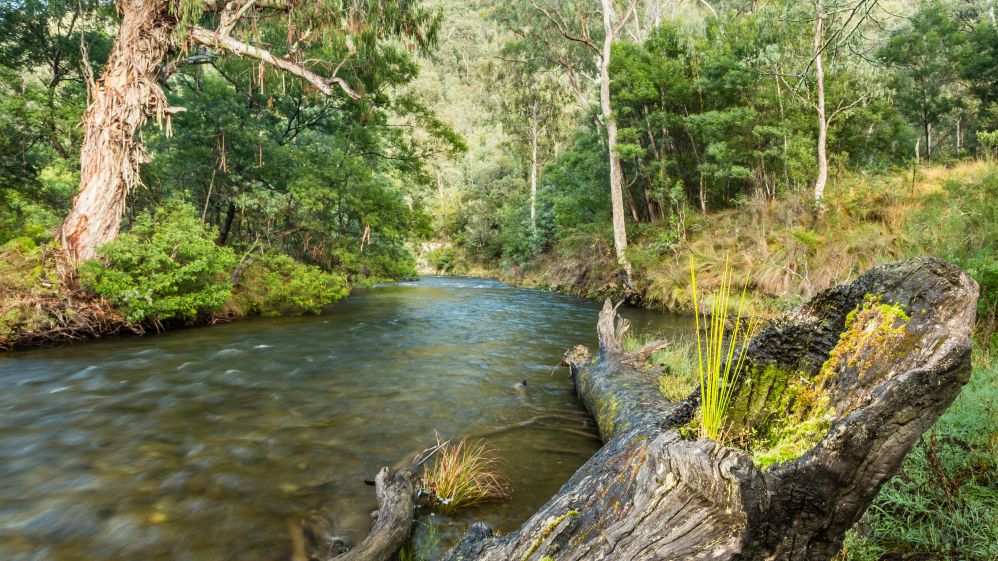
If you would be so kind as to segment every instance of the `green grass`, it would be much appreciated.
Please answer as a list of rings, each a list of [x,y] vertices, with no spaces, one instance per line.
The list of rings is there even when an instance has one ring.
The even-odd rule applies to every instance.
[[[662,372],[659,377],[658,384],[661,393],[672,402],[686,399],[698,385],[697,374],[694,364],[695,360],[695,346],[693,342],[672,337],[668,346],[651,354],[647,359],[648,366],[661,368]],[[623,349],[627,352],[635,352],[643,346],[656,340],[662,339],[661,334],[653,333],[636,334],[628,332],[623,337],[621,343]]]
[[[986,355],[991,349],[982,349],[975,357],[976,367],[969,382],[954,403],[906,458],[899,473],[887,483],[860,522],[848,535],[839,561],[876,561],[882,558],[932,560],[998,560],[998,361]]]
[[[430,518],[424,518],[416,522],[413,534],[408,542],[402,547],[398,553],[398,557],[399,561],[430,561],[436,557],[436,554],[441,542],[441,537],[438,532],[438,525]]]

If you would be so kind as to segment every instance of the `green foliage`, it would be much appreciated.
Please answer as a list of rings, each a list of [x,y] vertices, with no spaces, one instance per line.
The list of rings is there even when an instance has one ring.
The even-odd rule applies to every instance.
[[[993,162],[998,155],[998,131],[978,131],[976,137],[986,158]]]
[[[14,238],[0,245],[0,296],[0,350],[14,345],[24,333],[30,333],[46,329],[55,323],[44,304],[53,301],[62,302],[66,301],[54,258],[59,248],[49,245],[38,246],[30,237]]]
[[[426,254],[427,263],[437,271],[450,274],[454,272],[455,266],[455,254],[454,249],[448,246],[435,248]]]
[[[239,276],[230,303],[240,315],[258,314],[265,316],[294,315],[306,313],[319,314],[324,306],[334,303],[347,295],[349,291],[346,280],[342,274],[326,272],[315,266],[303,264],[283,254],[265,253],[250,257],[248,264],[241,266]]]
[[[109,300],[133,323],[147,320],[190,319],[221,307],[231,297],[231,287],[228,278],[236,259],[231,249],[217,246],[214,242],[217,232],[212,228],[203,227],[194,208],[187,204],[171,201],[150,212],[140,213],[129,231],[118,236],[116,240],[98,249],[99,259],[86,262],[80,268],[81,283]]]

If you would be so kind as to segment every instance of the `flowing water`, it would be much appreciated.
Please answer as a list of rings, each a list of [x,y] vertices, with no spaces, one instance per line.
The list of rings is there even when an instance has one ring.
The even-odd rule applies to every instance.
[[[433,276],[423,280],[362,290],[317,317],[252,320],[143,338],[117,338],[60,348],[0,355],[0,560],[155,561],[288,560],[293,521],[320,516],[354,544],[367,534],[376,504],[373,489],[365,484],[381,466],[393,466],[434,442],[435,430],[445,436],[491,433],[487,442],[498,451],[513,488],[510,501],[473,508],[451,517],[422,515],[420,534],[435,533],[446,547],[474,520],[483,520],[501,531],[513,530],[551,495],[601,445],[575,396],[564,367],[555,367],[565,349],[575,344],[594,345],[598,303],[546,292],[510,288],[495,281]],[[637,327],[672,332],[688,327],[686,319],[633,310],[627,312]],[[519,428],[508,428],[543,414],[558,417]],[[514,382],[527,379],[527,392],[514,391]]]

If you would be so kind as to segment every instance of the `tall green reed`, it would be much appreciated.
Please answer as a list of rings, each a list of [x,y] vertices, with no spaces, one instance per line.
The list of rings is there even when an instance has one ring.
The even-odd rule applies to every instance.
[[[748,344],[757,326],[755,315],[749,317],[747,323],[743,321],[746,303],[746,292],[747,284],[743,286],[731,335],[726,336],[729,313],[729,301],[731,293],[732,275],[730,260],[726,259],[720,285],[712,300],[709,317],[705,317],[700,313],[696,278],[695,260],[690,256],[690,269],[697,334],[697,363],[701,401],[700,430],[701,437],[707,437],[719,441],[723,438],[724,424],[738,378],[745,368]]]

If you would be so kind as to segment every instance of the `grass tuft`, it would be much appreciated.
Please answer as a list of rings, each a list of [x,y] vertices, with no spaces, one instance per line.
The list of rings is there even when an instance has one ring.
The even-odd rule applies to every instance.
[[[451,513],[461,509],[481,503],[506,499],[509,495],[507,489],[508,481],[497,469],[499,462],[494,450],[481,441],[470,441],[463,439],[458,442],[444,445],[437,453],[432,467],[425,467],[421,485],[430,497],[431,502],[442,513]]]
[[[746,297],[746,287],[742,289],[731,335],[726,337],[732,277],[730,262],[726,259],[717,292],[713,296],[710,317],[700,315],[697,293],[696,268],[692,255],[690,261],[691,284],[697,336],[697,370],[701,392],[700,435],[721,442],[724,423],[738,377],[745,367],[748,344],[757,324],[754,314],[750,318],[743,332],[741,319],[745,311]]]

